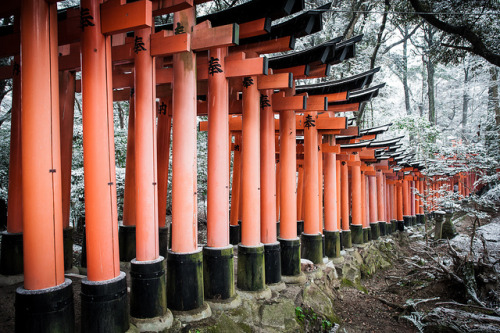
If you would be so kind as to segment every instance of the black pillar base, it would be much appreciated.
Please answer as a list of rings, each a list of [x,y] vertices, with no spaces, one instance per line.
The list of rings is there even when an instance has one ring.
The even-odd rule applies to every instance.
[[[144,319],[164,316],[167,310],[165,284],[164,258],[160,255],[156,260],[148,261],[138,261],[134,258],[131,262],[131,268],[130,272],[131,280],[130,307],[130,313],[131,317]]]
[[[363,229],[362,225],[351,225],[350,228],[351,228],[352,242],[354,244],[360,244],[364,243],[363,238]]]
[[[80,261],[80,265],[82,268],[86,268],[87,267],[86,244],[86,227],[84,224],[83,229],[83,233],[82,248],[82,252]]]
[[[265,289],[265,280],[264,247],[263,245],[255,246],[251,246],[251,247],[240,244],[238,247],[238,256],[237,279],[237,286],[240,290],[247,291],[260,291]]]
[[[367,227],[369,228],[364,228],[362,229],[363,237],[363,243],[367,243],[372,239],[371,236],[371,228]]]
[[[322,251],[323,257],[326,257],[325,252],[325,236],[326,235],[322,234]]]
[[[372,238],[372,240],[378,240],[380,236],[380,231],[378,222],[372,222],[374,223],[370,223],[371,232]]]
[[[203,247],[203,267],[204,289],[204,295],[206,300],[224,300],[233,297],[235,293],[234,282],[234,263],[233,246],[231,245],[225,247],[219,248]]]
[[[405,228],[405,222],[403,221],[397,221],[397,230],[401,232],[404,232]]]
[[[240,240],[241,232],[241,228],[240,224],[236,225],[230,225],[230,244],[233,245],[237,245],[240,243],[241,239]]]
[[[86,278],[82,280],[81,287],[81,333],[108,332],[126,332],[129,328],[129,320],[126,275],[121,271],[119,276],[113,279],[104,281],[90,281]]]
[[[0,274],[7,275],[17,275],[23,273],[23,233],[9,233],[5,231],[1,233],[2,239],[1,243],[0,262]]]
[[[403,216],[404,226],[407,227],[411,226],[411,216]]]
[[[299,220],[298,222],[297,220],[297,235],[299,235],[299,236],[303,233],[304,229],[304,222],[303,220]]]
[[[264,244],[264,253],[265,261],[264,259],[265,267],[265,284],[273,284],[281,282],[281,264],[280,243],[278,242],[271,244]]]
[[[388,234],[386,230],[387,229],[386,227],[387,223],[384,221],[379,221],[378,224],[379,226],[380,236],[384,236]]]
[[[340,236],[340,232],[338,231],[326,231],[325,229],[324,233],[325,243],[325,251],[324,253],[326,257],[332,258],[336,258],[340,257],[341,245]]]
[[[121,225],[119,228],[119,249],[120,261],[125,262],[129,262],[136,257],[136,225],[130,226]]]
[[[73,227],[69,227],[65,229],[63,229],[63,238],[64,258],[64,269],[65,271],[71,269],[73,265]]]
[[[172,310],[177,311],[187,311],[197,309],[203,306],[204,300],[203,271],[203,256],[201,248],[195,252],[189,253],[176,253],[169,250],[167,260],[167,307]]]
[[[66,278],[63,283],[55,287],[39,290],[27,290],[22,287],[17,288],[15,298],[15,332],[74,332],[74,319],[75,321],[72,281]]]
[[[285,276],[296,276],[300,275],[301,271],[300,252],[300,238],[290,240],[284,239],[277,239],[280,243],[281,251],[281,274]]]
[[[352,248],[352,241],[351,230],[343,230],[342,229],[341,236],[342,247],[346,249]]]
[[[421,214],[417,214],[416,217],[416,221],[417,225],[419,224],[423,224],[423,220],[422,219],[423,215]]]
[[[411,225],[413,226],[417,225],[417,219],[416,215],[412,215],[414,216],[411,216]]]
[[[168,254],[169,244],[169,228],[167,227],[159,227],[159,255],[163,257],[164,258],[166,258]]]
[[[302,247],[301,252],[301,256],[303,259],[307,259],[311,261],[315,264],[319,264],[323,263],[322,242],[322,234],[314,234],[314,235],[302,233],[301,238],[301,245]]]

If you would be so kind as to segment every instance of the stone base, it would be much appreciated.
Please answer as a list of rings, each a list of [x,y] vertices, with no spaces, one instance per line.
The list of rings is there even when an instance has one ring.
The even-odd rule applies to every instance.
[[[326,231],[325,229],[324,233],[325,239],[325,251],[324,253],[326,257],[332,258],[336,258],[340,257],[341,246],[340,237],[340,232],[338,231]]]
[[[23,275],[23,233],[9,233],[6,231],[1,233],[1,237],[2,239],[1,243],[0,260],[0,274],[7,276]]]
[[[233,246],[231,245],[225,247],[219,248],[203,247],[203,268],[204,290],[204,295],[206,300],[224,300],[233,298],[235,294],[234,283],[234,263]]]
[[[269,284],[267,285],[271,291],[279,292],[285,289],[286,289],[286,284],[282,281],[278,282],[280,283]]]
[[[405,228],[405,222],[403,221],[397,221],[397,230],[401,232],[404,232]]]
[[[207,300],[206,302],[210,307],[212,311],[225,311],[235,309],[241,306],[242,302],[241,297],[235,292],[234,296],[230,298],[222,300],[215,300],[217,299]]]
[[[378,240],[380,236],[380,231],[378,222],[374,222],[370,223],[370,225],[372,238],[370,239],[374,240]]]
[[[301,252],[301,258],[310,260],[315,264],[321,264],[323,261],[323,250],[322,252],[323,245],[322,234],[317,234],[313,235],[302,233],[301,238],[301,243],[302,247]]]
[[[81,281],[81,333],[92,332],[124,332],[128,330],[129,326],[129,318],[126,276],[124,272],[120,272],[120,275],[114,279],[102,281],[90,281],[86,278]]]
[[[300,239],[298,238],[290,240],[278,238],[279,243],[280,241],[281,267],[281,278],[283,282],[283,276],[296,276],[300,275],[301,271],[300,255],[301,255]]]
[[[412,217],[411,215],[411,220],[412,226],[416,226],[417,224],[417,218],[414,214]]]
[[[282,277],[282,281],[287,284],[304,284],[307,280],[307,279],[306,275],[302,272],[298,275],[292,276],[287,276],[283,275]]]
[[[211,308],[210,307],[208,303],[204,302],[202,305],[195,309],[190,310],[186,311],[172,311],[172,312],[176,319],[182,322],[183,323],[189,323],[203,320],[204,319],[209,318],[212,314]]]
[[[342,246],[344,249],[348,249],[352,248],[352,240],[351,231],[349,230],[342,230],[341,235],[341,240]]]
[[[392,227],[392,229],[391,233],[393,233],[397,231],[398,231],[398,221],[396,220],[391,220],[390,223]]]
[[[340,264],[344,263],[345,259],[342,255],[341,257],[335,258],[332,259],[332,263],[336,265],[336,264]]]
[[[275,284],[281,282],[281,264],[280,243],[278,242],[271,244],[264,244],[264,255],[265,261],[264,259],[265,269],[265,284]]]
[[[265,288],[261,290],[257,291],[251,291],[236,289],[236,292],[242,299],[247,300],[258,300],[269,299],[272,297],[272,293],[270,288],[266,286],[265,287]]]
[[[22,287],[17,288],[15,298],[15,332],[73,332],[75,319],[72,283],[71,279],[66,279],[62,284],[54,287],[40,290],[27,290]]]
[[[182,311],[182,312],[194,310],[196,312],[200,310],[204,306],[203,273],[203,257],[202,250],[200,247],[197,251],[190,253],[176,253],[169,250],[167,260],[167,307],[173,311]]]
[[[129,262],[136,257],[136,225],[130,226],[121,225],[119,228],[119,253],[121,262]]]
[[[363,229],[362,225],[351,225],[350,229],[351,229],[352,244],[361,244],[364,242],[363,239]]]
[[[131,324],[135,326],[139,332],[162,332],[168,330],[172,326],[173,320],[173,316],[170,310],[167,310],[164,316],[144,319],[131,317],[130,320]]]
[[[131,268],[130,273],[131,281],[130,304],[130,315],[135,318],[144,319],[162,317],[166,314],[167,306],[166,301],[164,259],[161,255],[157,260],[147,261],[138,261],[134,258],[131,262]]]
[[[238,247],[238,256],[237,279],[237,286],[240,290],[256,292],[264,290],[265,286],[265,275],[264,252],[264,247],[263,245],[248,247],[241,244]]]

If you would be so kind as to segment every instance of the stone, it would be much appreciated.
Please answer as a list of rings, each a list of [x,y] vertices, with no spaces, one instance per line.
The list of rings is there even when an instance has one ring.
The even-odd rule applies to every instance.
[[[295,319],[295,306],[292,300],[284,299],[269,305],[265,304],[261,306],[261,321],[262,325],[271,327],[283,330],[287,328],[287,323],[290,327],[290,319]]]
[[[327,296],[318,286],[314,284],[310,284],[304,288],[303,293],[303,302],[304,306],[312,308],[316,313],[320,315],[325,317],[331,321],[335,321],[336,318],[333,307],[333,303],[330,297]]]

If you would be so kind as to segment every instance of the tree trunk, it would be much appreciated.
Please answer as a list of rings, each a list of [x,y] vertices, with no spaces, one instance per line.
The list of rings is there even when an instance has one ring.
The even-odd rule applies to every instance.
[[[119,123],[120,129],[124,129],[124,112],[121,106],[121,102],[117,102],[118,109]]]
[[[490,82],[488,90],[488,108],[493,114],[495,118],[495,122],[500,135],[500,109],[498,91],[498,69],[494,66],[490,66]]]
[[[434,64],[431,53],[431,50],[433,47],[434,28],[429,25],[425,31],[427,46],[428,55],[426,64],[427,70],[427,90],[429,110],[429,122],[433,125],[437,124],[436,120],[435,97],[435,90],[434,77],[435,71]]]
[[[404,30],[404,34],[403,39],[404,37],[403,46],[403,74],[402,72],[403,78],[403,85],[404,89],[405,105],[406,113],[407,115],[411,115],[411,111],[410,100],[408,82],[408,53],[407,55],[408,47],[407,37],[409,33],[407,24],[406,26],[405,24]]]
[[[467,64],[464,64],[464,78],[463,97],[462,118],[462,139],[465,139],[467,130],[468,106],[469,101],[470,97],[468,95],[468,84],[470,79],[469,77],[469,73],[470,67],[468,61]]]

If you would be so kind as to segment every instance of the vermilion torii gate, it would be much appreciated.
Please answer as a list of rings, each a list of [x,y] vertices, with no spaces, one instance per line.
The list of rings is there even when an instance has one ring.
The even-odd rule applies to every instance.
[[[337,113],[358,111],[361,104],[375,97],[382,85],[370,87],[376,69],[337,81],[295,86],[295,80],[329,76],[330,67],[353,56],[361,35],[344,41],[342,36],[305,50],[268,58],[261,55],[293,50],[296,39],[321,30],[321,14],[330,8],[330,4],[304,12],[273,26],[272,21],[305,10],[304,0],[254,1],[203,17],[196,17],[195,6],[205,0],[179,0],[165,1],[81,0],[80,7],[57,11],[56,1],[27,0],[0,5],[0,17],[14,16],[14,25],[0,28],[1,57],[13,57],[12,65],[0,69],[0,78],[13,78],[13,99],[8,218],[7,233],[2,234],[1,273],[10,275],[24,273],[24,285],[16,292],[16,331],[52,330],[73,331],[74,322],[72,281],[64,277],[64,270],[71,267],[72,247],[69,220],[73,110],[74,92],[82,92],[86,243],[86,277],[81,284],[82,332],[127,331],[130,320],[143,331],[152,320],[168,328],[174,315],[188,321],[186,314],[210,315],[210,304],[215,307],[234,307],[240,304],[235,292],[232,244],[238,245],[238,268],[236,286],[242,292],[269,294],[267,286],[305,281],[300,269],[300,257],[321,265],[324,256],[339,257],[341,246],[349,248],[411,225],[423,217],[422,201],[413,191],[425,192],[423,175],[397,149],[399,139],[372,141],[389,126],[364,130],[348,125],[348,118]],[[118,226],[114,146],[113,101],[130,100],[123,226]],[[208,201],[207,244],[202,249],[198,243],[196,145],[197,115],[208,115],[208,123],[200,123],[200,130],[208,130]],[[165,223],[168,172],[172,172],[172,219],[170,248]],[[130,306],[127,300],[126,272],[120,271],[120,261],[130,261]],[[154,16],[173,13],[173,24],[154,27]],[[230,150],[234,151],[231,205],[229,205]],[[172,136],[172,171],[168,169],[171,132]],[[471,183],[471,175],[461,175],[462,182]]]

